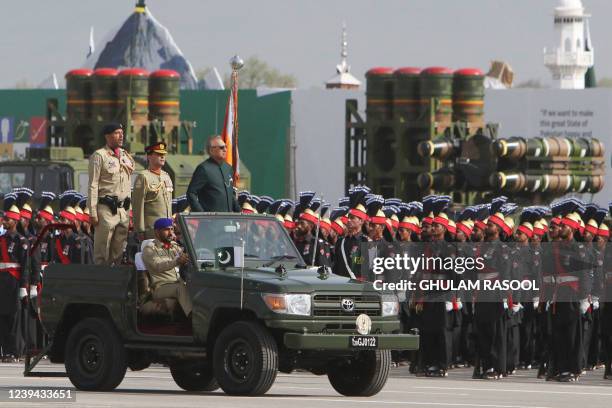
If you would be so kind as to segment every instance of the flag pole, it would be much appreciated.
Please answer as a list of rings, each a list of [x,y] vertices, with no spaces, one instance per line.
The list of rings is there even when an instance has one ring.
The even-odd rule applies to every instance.
[[[232,165],[234,185],[239,181],[239,161],[238,138],[238,132],[239,128],[238,119],[238,72],[244,65],[244,61],[236,53],[230,60],[230,65],[232,69],[231,84],[231,91],[232,95],[231,100],[232,100],[233,126],[232,133],[233,137],[232,144]]]

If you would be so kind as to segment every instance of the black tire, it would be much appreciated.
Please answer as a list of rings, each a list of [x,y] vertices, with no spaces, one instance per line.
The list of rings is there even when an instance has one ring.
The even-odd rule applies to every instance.
[[[256,322],[240,321],[231,324],[222,330],[215,343],[213,354],[213,370],[218,383],[225,393],[232,395],[261,395],[266,393],[274,382],[278,369],[278,355],[277,346],[273,337],[263,326]]]
[[[355,396],[368,397],[377,394],[384,386],[387,380],[389,374],[391,363],[391,354],[389,350],[373,350],[371,351],[361,351],[352,358],[334,361],[329,364],[328,373],[328,378],[333,388],[338,392],[346,396]]]
[[[214,377],[213,371],[210,363],[206,362],[202,363],[194,363],[170,364],[170,370],[171,374],[176,384],[181,388],[187,391],[210,392],[217,390],[219,385]]]
[[[87,318],[75,325],[70,332],[65,345],[65,366],[69,379],[76,388],[81,390],[108,391],[115,389],[122,381],[126,373],[127,365],[126,352],[119,335],[114,326],[108,320],[99,318]]]

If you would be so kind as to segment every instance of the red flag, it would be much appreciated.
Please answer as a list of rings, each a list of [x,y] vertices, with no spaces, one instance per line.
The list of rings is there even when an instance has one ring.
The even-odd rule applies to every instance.
[[[221,136],[227,147],[227,153],[226,160],[229,165],[232,166],[234,185],[239,181],[239,164],[238,141],[238,106],[237,77],[237,72],[233,71],[231,79],[231,88],[226,108],[223,130]]]

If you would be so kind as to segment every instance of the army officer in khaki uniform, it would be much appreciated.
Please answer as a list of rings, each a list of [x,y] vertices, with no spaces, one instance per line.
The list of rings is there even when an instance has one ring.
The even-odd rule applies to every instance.
[[[107,144],[93,153],[89,160],[89,183],[88,202],[91,224],[95,227],[94,240],[94,264],[120,264],[128,236],[131,182],[131,178],[135,165],[134,161],[127,151],[122,148],[124,136],[121,124],[108,124],[102,129]]]
[[[167,152],[165,143],[159,142],[146,148],[148,165],[148,169],[144,170],[137,175],[132,193],[133,209],[133,219],[134,227],[140,239],[151,239],[155,238],[155,234],[153,226],[154,222],[160,218],[172,218],[172,199],[173,185],[171,180],[169,174],[162,169],[165,162]]]
[[[172,241],[173,231],[173,220],[170,218],[161,218],[155,221],[154,226],[155,234],[156,238],[153,243],[145,247],[142,254],[142,259],[150,277],[150,283],[153,299],[173,298],[177,300],[186,316],[190,319],[193,306],[185,282],[179,277],[179,267],[189,263],[189,257],[177,243]]]

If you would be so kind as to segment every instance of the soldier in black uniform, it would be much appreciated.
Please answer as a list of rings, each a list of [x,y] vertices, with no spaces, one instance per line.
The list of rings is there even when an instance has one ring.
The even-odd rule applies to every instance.
[[[91,230],[90,218],[89,213],[87,206],[87,197],[82,197],[78,203],[78,207],[81,209],[81,213],[77,212],[77,216],[81,216],[80,223],[79,238],[84,251],[84,264],[93,264],[93,236]]]
[[[610,229],[606,224],[601,222],[598,233],[598,246],[602,255],[602,288],[600,298],[602,305],[601,309],[602,335],[602,344],[604,359],[604,379],[612,380],[612,247]],[[612,215],[612,201],[609,206],[610,215]]]
[[[355,279],[362,279],[362,267],[364,257],[362,255],[362,244],[369,242],[369,238],[362,233],[362,228],[365,221],[368,218],[365,206],[365,197],[371,190],[364,186],[357,186],[349,190],[349,209],[345,235],[339,239],[336,243],[334,251],[335,255],[333,263],[333,273]]]
[[[330,213],[330,229],[327,241],[329,243],[332,261],[335,259],[335,248],[336,244],[340,238],[344,235],[345,231],[345,226],[342,220],[342,218],[348,213],[349,207],[337,207]]]
[[[431,209],[431,205],[437,196],[432,195],[428,195],[422,199],[423,211],[423,217],[421,221],[421,226],[420,241],[424,242],[428,242],[431,240],[432,228],[433,214],[426,210]]]
[[[558,373],[558,380],[563,382],[576,381],[582,370],[581,366],[583,355],[582,318],[589,308],[589,297],[592,283],[589,269],[592,265],[587,258],[587,251],[585,245],[574,240],[574,234],[580,227],[580,217],[575,211],[581,205],[574,199],[570,199],[563,202],[563,208],[560,233],[561,240],[553,246],[552,251],[555,287],[551,306],[552,340],[552,357]]]
[[[453,343],[454,363],[459,366],[468,366],[473,364],[475,355],[475,335],[473,327],[473,306],[471,292],[463,293],[459,292],[453,302],[453,312],[455,316],[455,321],[453,333]],[[477,211],[476,207],[471,206],[464,209],[460,215],[456,224],[456,246],[457,258],[462,257],[468,259],[476,259],[476,254],[477,246],[470,242],[474,227],[473,221],[476,216]],[[465,273],[466,279],[471,273]]]
[[[26,258],[27,265],[22,272],[22,285],[20,291],[20,310],[18,318],[17,331],[20,335],[17,342],[18,346],[19,354],[22,355],[24,350],[36,349],[37,330],[40,326],[34,316],[37,309],[37,303],[41,270],[40,257],[28,254]],[[33,219],[33,212],[31,206],[30,207],[33,190],[26,188],[18,188],[13,191],[17,197],[16,205],[20,210],[21,220],[17,227],[18,232],[27,240],[29,249],[33,246],[37,238],[37,224],[36,219]]]
[[[401,202],[398,198],[393,198],[389,199],[385,199],[384,204],[382,210],[385,215],[387,219],[386,224],[386,228],[384,232],[384,238],[389,242],[394,242],[396,239],[397,233],[399,226],[399,219],[398,215],[400,211],[399,207],[398,207]]]
[[[38,210],[33,221],[34,230],[37,232],[36,236],[39,241],[36,247],[31,247],[30,266],[31,264],[30,277],[31,283],[36,282],[38,299],[33,297],[34,293],[30,293],[31,306],[37,308],[42,290],[44,277],[44,271],[51,261],[52,235],[53,231],[47,230],[44,236],[40,235],[48,224],[53,223],[55,219],[54,213],[51,204],[57,196],[51,192],[42,192]],[[46,340],[43,334],[43,330],[39,320],[32,318],[34,328],[30,332],[30,337],[32,341],[31,347],[39,350],[44,347]]]
[[[603,221],[607,214],[607,210],[601,208],[595,204],[587,204],[585,212],[582,217],[585,224],[584,231],[582,235],[587,251],[587,257],[590,258],[593,285],[592,283],[592,290],[591,305],[583,318],[584,330],[583,334],[584,340],[584,360],[583,369],[592,370],[599,364],[601,324],[600,319],[599,299],[601,292],[603,283],[602,270],[602,259],[600,251],[596,242],[599,230],[599,226]]]
[[[452,352],[453,299],[456,295],[453,290],[445,288],[439,288],[421,292],[422,303],[421,320],[421,352],[422,368],[426,376],[442,377],[447,375],[447,371],[451,362]],[[452,270],[445,269],[442,263],[447,259],[455,257],[455,247],[444,239],[448,230],[449,217],[445,212],[450,203],[450,196],[439,196],[434,198],[431,207],[432,228],[429,243],[424,246],[424,257],[430,264],[417,273],[416,281],[426,281],[430,284],[456,281],[457,277]],[[444,261],[436,263],[430,261],[438,258]]]
[[[497,291],[480,291],[475,294],[474,317],[474,326],[477,338],[477,362],[474,369],[474,378],[497,379],[506,372],[507,335],[506,331],[507,302],[504,298],[505,295]],[[509,249],[502,241],[508,233],[508,229],[502,207],[507,201],[506,197],[502,196],[494,199],[489,208],[490,214],[487,221],[485,240],[478,248],[477,256],[482,257],[485,267],[475,273],[479,281],[492,281],[492,282],[509,278],[511,264],[509,260]]]
[[[520,290],[513,294],[509,307],[508,338],[508,349],[507,370],[508,374],[513,374],[517,368],[530,366],[533,356],[535,329],[535,313],[533,307],[533,299],[535,295],[532,291]],[[527,208],[522,211],[520,219],[520,225],[515,229],[513,237],[514,243],[511,248],[512,276],[514,280],[529,282],[536,280],[537,272],[534,268],[533,250],[530,244],[530,240],[533,236],[533,223],[536,216],[532,209]],[[530,354],[525,357],[524,353]]]
[[[475,208],[476,213],[474,220],[474,227],[472,231],[471,242],[483,242],[485,237],[485,231],[487,227],[488,218],[489,214],[489,208],[487,204],[476,205]]]
[[[59,196],[60,203],[59,222],[63,224],[73,225],[75,229],[74,231],[70,228],[60,230],[54,238],[52,245],[52,262],[64,264],[81,264],[83,259],[81,242],[77,239],[76,226],[76,211],[68,204],[73,200],[74,192],[70,190],[63,193]]]
[[[4,198],[4,213],[3,224],[6,231],[4,235],[0,236],[0,350],[3,362],[9,362],[16,361],[20,353],[17,342],[20,335],[18,328],[19,305],[18,298],[24,298],[28,296],[26,276],[23,272],[27,261],[28,242],[16,229],[21,217],[19,208],[15,206],[17,197],[13,194],[7,194]]]
[[[320,221],[319,216],[316,212],[320,206],[320,201],[314,200],[314,192],[307,192],[300,192],[300,197],[298,207],[300,207],[295,209],[298,213],[296,226],[293,232],[293,239],[296,247],[307,265],[311,265],[331,267],[331,256],[328,245],[322,238],[316,237],[318,230]],[[294,212],[294,218],[296,217]]]

